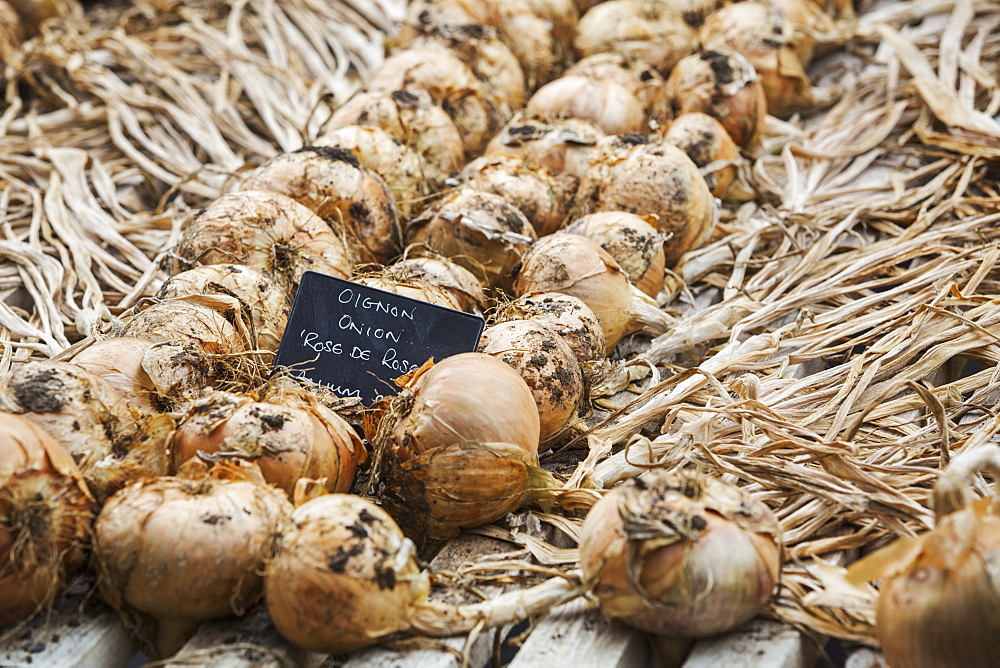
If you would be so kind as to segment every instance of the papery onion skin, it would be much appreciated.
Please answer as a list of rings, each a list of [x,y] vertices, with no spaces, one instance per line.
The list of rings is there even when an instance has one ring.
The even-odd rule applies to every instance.
[[[494,321],[498,323],[510,320],[530,319],[545,323],[554,329],[570,347],[579,363],[603,359],[606,354],[606,341],[604,332],[596,315],[581,299],[567,294],[556,292],[540,292],[521,296],[507,304],[494,315]]]
[[[447,292],[457,305],[457,309],[476,315],[482,315],[486,307],[487,298],[479,281],[468,269],[446,259],[438,257],[424,257],[419,256],[402,259],[385,267],[383,271],[385,276],[397,281],[407,282],[416,280],[431,284]]]
[[[651,297],[656,297],[662,287],[665,274],[665,255],[663,249],[663,237],[649,221],[637,215],[620,211],[603,211],[585,216],[572,222],[565,230],[569,233],[585,236],[600,244],[619,264],[628,277],[631,283]]]
[[[427,597],[429,581],[416,562],[414,548],[389,515],[376,505],[359,497],[340,494],[331,494],[314,498],[295,509],[290,526],[283,536],[279,552],[268,564],[265,576],[265,598],[271,618],[282,635],[297,646],[314,651],[345,653],[373,644],[385,636],[410,628],[415,605]]]
[[[579,179],[584,175],[596,153],[595,146],[605,135],[598,127],[587,121],[572,118],[536,117],[521,111],[513,116],[489,143],[484,151],[484,156],[496,156],[509,155],[521,157],[527,164],[544,166],[555,173],[566,173]]]
[[[429,282],[418,279],[399,280],[380,273],[373,275],[356,277],[355,282],[364,285],[446,308],[457,310],[463,310],[457,299],[445,290]]]
[[[145,353],[156,344],[150,340],[133,337],[119,337],[96,342],[73,357],[73,363],[102,378],[124,397],[128,397],[129,404],[136,410],[149,415],[158,409],[158,399],[155,384],[142,364]]]
[[[609,0],[590,9],[580,20],[574,42],[576,48],[584,57],[602,52],[611,51],[646,62],[662,73],[669,72],[676,62],[693,51],[697,44],[697,33],[680,15],[672,10],[669,3],[652,3],[629,0]]]
[[[250,349],[251,344],[218,310],[183,299],[168,299],[148,306],[127,319],[121,331],[121,336],[147,339],[153,342],[176,343],[194,343],[207,354],[226,354],[242,352]]]
[[[712,193],[717,198],[724,199],[737,176],[737,165],[740,158],[739,149],[724,127],[719,122],[709,115],[697,112],[681,114],[672,121],[663,134],[665,140],[683,150],[701,170]],[[715,165],[710,171],[705,171],[710,165]]]
[[[406,13],[401,23],[399,32],[392,41],[395,47],[405,47],[412,41],[422,36],[455,26],[486,23],[489,19],[491,8],[485,0],[415,0],[407,4]]]
[[[611,80],[600,81],[581,76],[563,76],[544,85],[536,91],[526,105],[526,111],[530,114],[578,118],[591,122],[607,134],[617,134],[643,131],[646,126],[644,109],[641,101],[626,88]]]
[[[666,99],[664,93],[663,78],[656,70],[643,61],[613,52],[602,52],[585,57],[578,61],[565,72],[563,76],[582,76],[601,81],[612,81],[625,88],[640,101],[649,122],[659,123],[668,115],[665,107]]]

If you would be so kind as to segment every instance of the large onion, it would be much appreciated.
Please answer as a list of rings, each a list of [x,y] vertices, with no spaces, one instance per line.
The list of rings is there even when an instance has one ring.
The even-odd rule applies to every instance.
[[[606,615],[652,633],[690,637],[708,636],[730,630],[755,616],[769,599],[776,584],[781,564],[781,543],[779,522],[765,505],[740,490],[715,479],[692,473],[671,474],[656,470],[614,488],[591,509],[580,532],[579,551],[584,576]]]
[[[599,140],[605,136],[599,128],[587,121],[571,118],[544,118],[532,116],[523,111],[515,114],[488,144],[484,152],[485,156],[512,155],[522,157],[527,164],[544,166],[556,173],[564,172],[581,179],[596,152],[595,147]]]
[[[584,56],[610,51],[645,62],[662,73],[668,72],[678,60],[694,51],[697,44],[697,33],[669,3],[653,2],[646,0],[609,0],[590,9],[580,20],[574,43],[577,50]]]
[[[608,134],[643,131],[646,125],[643,104],[628,89],[611,80],[597,80],[582,76],[563,76],[539,88],[527,103],[526,110],[529,114],[548,116],[562,116],[583,119],[592,123]]]
[[[267,485],[252,468],[224,461],[213,468],[211,474],[192,477],[164,477],[126,487],[107,501],[97,519],[94,528],[100,590],[105,598],[119,613],[124,623],[143,641],[144,650],[153,657],[171,656],[203,620],[241,614],[262,595],[261,573],[292,510],[284,493]]]
[[[217,310],[188,299],[167,299],[147,306],[125,321],[121,336],[141,338],[156,342],[177,343],[181,344],[192,343],[208,354],[230,354],[248,350],[252,343]]]
[[[567,294],[556,292],[544,292],[524,295],[507,304],[494,317],[496,322],[528,319],[546,324],[557,332],[569,346],[579,363],[603,359],[607,349],[604,332],[596,315],[581,299]]]
[[[83,562],[84,550],[88,541],[93,514],[91,509],[92,499],[72,458],[44,431],[23,417],[0,412],[0,602],[0,628],[12,625],[31,616],[49,605],[70,576]]]
[[[662,287],[665,274],[665,257],[663,249],[664,237],[645,219],[634,214],[621,211],[603,211],[579,218],[566,228],[567,232],[585,236],[596,242],[616,260],[632,284],[651,297],[656,297]]]

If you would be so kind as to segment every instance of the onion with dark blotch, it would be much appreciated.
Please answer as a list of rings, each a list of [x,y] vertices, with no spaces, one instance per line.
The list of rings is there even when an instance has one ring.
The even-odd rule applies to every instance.
[[[546,324],[558,333],[569,346],[579,363],[603,359],[606,355],[607,346],[604,332],[596,315],[581,299],[567,294],[556,292],[542,292],[522,296],[510,302],[493,316],[496,323],[528,319]]]
[[[628,134],[608,138],[601,145],[602,150],[581,181],[574,206],[575,216],[602,211],[625,211],[655,220],[658,231],[666,236],[664,244],[665,262],[668,267],[674,266],[684,253],[699,247],[710,238],[718,215],[716,203],[705,180],[692,160],[680,149],[662,140],[653,140],[641,135]]]
[[[509,155],[482,156],[464,166],[458,177],[463,186],[498,195],[517,208],[531,223],[539,237],[553,233],[561,227],[568,213],[569,206],[578,186],[578,179],[570,174],[554,172],[546,167],[532,164],[520,157]]]
[[[581,570],[604,614],[645,631],[672,636],[699,637],[723,633],[753,618],[767,603],[778,580],[781,562],[781,529],[769,507],[737,488],[698,473],[652,471],[611,490],[591,509],[581,529],[579,547]]]
[[[802,36],[793,24],[785,20],[772,5],[749,0],[725,6],[711,15],[700,29],[700,40],[704,51],[738,52],[751,63],[760,78],[766,99],[768,113],[784,119],[796,111],[811,107],[814,103],[812,88],[799,53],[799,46]]]
[[[452,119],[459,132],[468,155],[477,155],[496,131],[501,122],[500,113],[491,94],[470,68],[458,57],[446,51],[412,46],[388,57],[371,75],[366,84],[366,90],[389,92],[401,89],[426,91],[434,102],[442,107]]]
[[[578,118],[591,122],[607,134],[644,131],[646,124],[643,104],[628,90],[612,80],[597,80],[581,76],[563,76],[544,85],[533,94],[525,108],[529,114]]]
[[[551,477],[538,467],[539,417],[530,388],[516,371],[496,358],[480,353],[466,353],[448,357],[434,365],[426,365],[408,377],[400,394],[393,398],[379,418],[376,431],[368,436],[375,446],[383,505],[406,533],[421,546],[443,541],[458,533],[462,528],[486,524],[532,501],[550,498]]]
[[[447,176],[458,169],[465,161],[466,149],[459,131],[447,113],[434,102],[425,90],[396,90],[391,92],[367,91],[358,93],[338,108],[325,127],[325,132],[348,126],[365,125],[378,127],[401,141],[424,160],[423,178],[430,192],[438,190]]]
[[[223,295],[235,298],[252,325],[254,342],[258,348],[275,351],[278,347],[286,325],[290,309],[285,291],[274,279],[252,268],[234,264],[214,264],[200,266],[174,275],[164,282],[157,294],[160,299],[181,298],[196,295]]]
[[[49,19],[60,17],[66,18],[78,14],[82,14],[81,4],[76,0],[6,0],[19,14],[25,30],[28,35],[33,35],[39,33],[41,23]]]
[[[721,123],[711,116],[697,111],[680,115],[672,121],[663,133],[663,138],[669,143],[683,150],[700,169],[713,195],[721,199],[727,199],[737,177],[737,168],[740,158],[739,148]]]
[[[168,299],[147,306],[137,313],[127,318],[121,331],[121,336],[147,339],[151,341],[185,344],[194,343],[206,354],[230,354],[245,351],[252,347],[247,337],[233,326],[220,311],[185,299]]]
[[[665,108],[665,99],[663,87],[663,77],[653,68],[643,61],[614,52],[602,52],[582,58],[565,72],[564,77],[581,76],[600,81],[611,81],[626,89],[639,100],[649,121],[661,122],[668,114]]]
[[[578,13],[572,0],[490,0],[491,12],[490,22],[500,27],[506,40],[522,65],[530,91],[558,76],[572,53],[571,41],[577,27]]]
[[[590,9],[580,20],[574,42],[576,49],[584,56],[610,51],[643,61],[665,74],[683,57],[693,52],[697,45],[697,32],[680,14],[672,9],[671,3],[653,2],[641,0],[609,0]]]
[[[664,236],[646,219],[631,213],[620,211],[603,211],[579,218],[566,228],[567,233],[583,235],[596,242],[616,260],[633,285],[651,297],[656,297],[662,287],[665,274],[665,258],[663,248]]]
[[[309,270],[349,279],[355,263],[353,254],[344,238],[336,233],[308,207],[285,195],[261,191],[244,191],[221,196],[200,213],[185,230],[176,249],[177,256],[189,264],[244,264],[273,277],[283,286],[290,300],[293,296],[302,274]],[[178,270],[188,266],[177,266],[174,273]]]
[[[254,462],[260,469],[265,480],[291,495],[299,478],[318,480],[330,492],[344,492],[350,489],[358,465],[367,456],[358,436],[347,422],[317,401],[299,401],[294,397],[277,397],[268,402],[256,401],[254,397],[223,392],[211,392],[193,404],[182,418],[172,439],[172,456],[175,469],[179,469],[183,463],[198,456],[214,459],[237,458]],[[304,390],[299,397],[306,398]]]
[[[276,156],[242,178],[239,188],[243,190],[274,192],[289,196],[307,207],[328,223],[335,232],[356,241],[355,250],[360,260],[386,263],[401,251],[401,235],[395,202],[389,188],[379,175],[363,166],[350,150],[338,147],[306,146],[295,151]]]
[[[524,251],[536,238],[535,230],[521,212],[497,195],[466,188],[461,188],[445,196],[408,224],[406,232],[407,244],[419,244],[467,269],[475,275],[484,286],[510,290],[512,275]]]
[[[0,601],[0,628],[10,626],[28,618],[48,606],[73,573],[82,565],[91,529],[93,500],[73,459],[50,435],[24,417],[0,412]]]
[[[360,284],[417,300],[455,310],[462,310],[459,303],[451,293],[429,282],[417,278],[407,279],[398,279],[387,275],[382,270],[374,274],[355,277],[354,281]]]
[[[153,657],[166,657],[176,652],[202,621],[242,613],[259,599],[263,590],[261,574],[291,514],[291,505],[283,492],[266,484],[252,465],[229,461],[216,464],[209,473],[191,472],[189,477],[164,477],[127,486],[108,500],[99,514],[94,529],[98,582],[103,598],[117,610],[125,625],[142,641],[144,652]]]
[[[490,19],[490,8],[486,0],[414,0],[407,4],[405,15],[400,24],[398,33],[392,41],[394,46],[403,47],[422,36],[439,32],[456,26],[485,24]]]
[[[528,165],[540,165],[556,173],[566,173],[579,179],[584,175],[596,153],[595,145],[606,135],[591,122],[573,118],[544,118],[530,115],[522,111],[515,114],[490,142],[484,151],[485,156],[511,155],[521,157]]]
[[[398,281],[407,282],[416,280],[431,284],[447,292],[457,304],[458,309],[473,314],[482,315],[486,307],[487,298],[479,281],[469,270],[449,260],[439,257],[429,256],[425,257],[407,257],[383,268],[384,276]]]
[[[541,443],[553,439],[581,420],[581,414],[585,408],[585,385],[581,367],[573,351],[554,328],[539,320],[510,320],[495,324],[483,330],[477,349],[502,361],[518,372],[531,389],[539,415]]]

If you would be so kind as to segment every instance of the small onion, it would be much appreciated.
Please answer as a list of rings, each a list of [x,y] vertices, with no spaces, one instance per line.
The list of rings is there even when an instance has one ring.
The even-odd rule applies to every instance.
[[[642,104],[629,90],[610,80],[596,80],[581,76],[564,76],[540,87],[527,103],[526,110],[529,114],[548,116],[560,116],[577,118],[589,121],[608,134],[617,134],[645,130],[645,116]]]
[[[663,134],[663,138],[669,143],[683,150],[700,169],[705,177],[706,182],[715,197],[725,199],[737,176],[737,167],[740,157],[739,148],[723,126],[714,118],[704,113],[694,112],[680,115],[672,121]]]
[[[646,631],[673,636],[700,637],[726,632],[754,617],[769,599],[778,579],[781,561],[780,526],[769,508],[739,489],[699,474],[656,471],[628,481],[610,491],[590,510],[581,529],[579,547],[581,568],[605,615]]]
[[[522,296],[507,304],[494,317],[495,322],[500,323],[512,320],[522,320],[527,319],[544,323],[557,332],[569,346],[579,363],[603,359],[606,354],[607,347],[604,332],[596,315],[580,298],[557,292],[541,292]]]
[[[273,277],[284,287],[289,299],[293,296],[302,274],[310,270],[348,279],[353,269],[354,258],[345,241],[311,210],[288,196],[262,191],[244,191],[221,196],[200,213],[185,230],[176,251],[177,255],[190,263],[217,264],[244,264]]]
[[[521,157],[528,165],[540,165],[557,173],[567,173],[579,179],[586,172],[595,153],[595,146],[605,135],[599,128],[587,121],[571,118],[562,119],[534,117],[522,111],[515,114],[490,142],[483,153],[487,156],[510,155]]]
[[[218,310],[183,299],[168,299],[148,306],[126,320],[121,336],[142,338],[155,342],[184,343],[194,343],[207,354],[230,354],[247,350],[250,344]]]
[[[456,303],[459,310],[481,316],[486,306],[486,296],[477,278],[470,271],[459,265],[446,259],[437,257],[413,257],[400,260],[384,268],[384,276],[404,282],[416,280],[431,284],[447,292]]]
[[[208,475],[193,478],[163,477],[124,488],[107,501],[96,520],[94,531],[100,590],[107,601],[118,611],[125,625],[139,636],[147,654],[157,657],[169,656],[178,650],[201,621],[243,613],[262,593],[261,573],[291,513],[291,505],[282,492],[265,484],[253,467],[225,462],[216,465]]]
[[[75,570],[82,565],[93,517],[92,498],[72,457],[49,435],[30,421],[20,416],[0,412],[0,601],[0,628],[10,626],[30,617],[50,604]]]
[[[603,211],[579,218],[566,228],[567,233],[583,235],[596,242],[616,260],[632,284],[649,296],[656,297],[662,287],[665,274],[665,257],[663,249],[664,237],[645,219],[634,214],[621,211]]]
[[[558,173],[540,165],[534,166],[519,157],[507,155],[482,156],[467,164],[457,177],[464,186],[498,195],[517,208],[531,223],[538,237],[553,233],[561,227],[568,213],[569,206],[578,185],[578,179],[570,174]]]
[[[580,413],[584,411],[585,386],[581,367],[573,351],[554,328],[535,320],[512,320],[492,325],[484,330],[478,346],[478,351],[492,356],[509,365],[519,373],[531,390],[539,414],[541,443],[553,439],[580,420]]]
[[[686,22],[684,18],[671,8],[671,3],[645,2],[638,0],[609,0],[590,9],[580,20],[574,43],[577,50],[584,56],[610,51],[645,62],[662,73],[669,72],[678,60],[694,51],[697,45],[697,34],[694,28]]]
[[[360,243],[359,255],[373,261],[386,262],[399,253],[401,236],[395,203],[387,185],[378,174],[361,165],[358,159],[350,150],[337,147],[307,146],[293,152],[280,154],[246,176],[241,183],[241,190],[274,192],[289,196],[308,207],[329,224],[334,231],[342,231]]]
[[[444,197],[407,225],[407,244],[421,244],[471,271],[485,286],[508,290],[512,280],[512,274],[524,251],[537,238],[534,229],[522,213],[499,196],[466,188],[462,188]]]
[[[435,191],[442,185],[445,178],[460,167],[465,160],[465,145],[455,124],[444,110],[437,106],[425,90],[396,90],[391,92],[371,91],[358,93],[337,109],[325,128],[325,132],[348,126],[359,125],[368,125],[380,128],[399,140],[424,160],[423,175],[430,191]]]

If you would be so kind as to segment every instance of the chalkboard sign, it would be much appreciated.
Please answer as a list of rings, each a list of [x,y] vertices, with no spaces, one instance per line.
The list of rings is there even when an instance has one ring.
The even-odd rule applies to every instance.
[[[310,379],[328,388],[340,397],[359,397],[366,405],[399,391],[392,379],[414,370],[431,358],[438,360],[458,353],[474,351],[485,323],[480,317],[315,272],[308,271],[302,277],[274,365],[290,367],[293,373]]]

